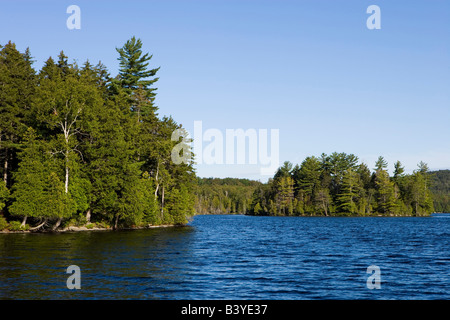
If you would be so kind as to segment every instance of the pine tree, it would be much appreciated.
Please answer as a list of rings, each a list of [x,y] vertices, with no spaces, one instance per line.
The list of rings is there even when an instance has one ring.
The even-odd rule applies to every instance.
[[[53,220],[57,220],[70,217],[73,211],[74,205],[73,201],[70,196],[64,192],[64,184],[57,175],[58,165],[50,156],[50,150],[48,144],[37,138],[34,130],[29,128],[25,136],[26,148],[20,154],[20,159],[19,168],[14,177],[15,182],[12,195],[13,202],[9,209],[10,213],[14,216],[23,218],[23,226],[28,217],[37,218],[41,221]]]
[[[356,214],[358,211],[358,205],[357,203],[360,192],[360,187],[358,179],[358,175],[354,170],[348,169],[344,174],[341,189],[340,187],[340,192],[337,197],[337,203],[338,211],[345,214]]]
[[[120,86],[125,89],[130,96],[139,89],[144,90],[146,98],[150,99],[154,98],[156,89],[151,87],[159,78],[148,79],[154,77],[160,68],[148,69],[149,62],[153,56],[148,53],[143,54],[142,49],[142,41],[133,37],[124,44],[122,48],[116,48],[116,50],[119,54],[119,78],[118,78]]]
[[[293,172],[294,184],[296,188],[297,194],[299,190],[303,190],[303,193],[306,198],[305,201],[309,209],[308,211],[315,211],[314,205],[316,196],[321,184],[320,182],[321,168],[320,162],[318,158],[314,157],[307,157],[302,163],[300,167],[295,167]]]
[[[0,213],[1,213],[6,204],[7,199],[8,201],[9,195],[9,191],[7,188],[5,183],[1,183],[0,181]]]
[[[289,213],[293,214],[293,206],[290,211],[294,197],[294,186],[293,179],[289,176],[285,176],[276,180],[276,202],[278,209],[278,213],[285,215]]]
[[[75,218],[79,221],[109,222],[113,227],[167,223],[185,223],[188,217],[193,214],[194,202],[193,187],[195,176],[192,153],[187,147],[187,161],[176,165],[172,160],[172,151],[178,142],[171,139],[174,130],[184,130],[171,117],[157,118],[157,108],[154,104],[156,75],[159,68],[148,69],[150,55],[141,53],[142,41],[133,37],[119,50],[120,72],[115,79],[111,78],[106,68],[99,62],[95,67],[87,60],[81,68],[68,62],[68,58],[62,50],[55,62],[50,56],[36,77],[31,66],[32,60],[29,50],[22,54],[17,51],[12,43],[0,48],[0,157],[2,163],[4,183],[0,189],[0,206],[10,212],[12,217],[23,218],[24,224],[28,217],[40,227],[52,222],[55,229],[67,218]],[[245,211],[248,206],[246,199],[232,199],[228,195],[220,198],[220,206],[229,212],[233,206]],[[7,185],[12,183],[11,206],[4,208],[9,194]],[[15,156],[21,147],[20,157]],[[14,180],[10,177],[13,172]]]
[[[411,205],[413,213],[416,215],[423,215],[428,214],[434,211],[432,194],[429,189],[430,182],[428,172],[428,167],[425,163],[421,162],[418,164],[419,169],[414,171],[413,175],[409,176],[406,183],[407,185],[407,197],[408,201]]]
[[[23,225],[28,217],[42,218],[47,217],[48,213],[45,202],[48,198],[46,191],[46,180],[51,171],[49,169],[52,164],[49,160],[47,150],[43,143],[37,140],[34,129],[29,128],[25,136],[26,147],[19,155],[20,162],[18,170],[14,175],[15,184],[13,185],[12,192],[13,203],[8,209],[12,216],[23,218]]]
[[[82,76],[78,67],[68,64],[66,56],[61,51],[57,64],[52,59],[48,59],[40,73],[35,108],[36,119],[39,123],[38,127],[50,144],[52,157],[59,162],[62,169],[59,180],[64,181],[64,192],[68,197],[72,194],[77,195],[78,204],[74,209],[74,213],[78,210],[87,210],[89,206],[89,199],[82,197],[81,193],[89,190],[89,184],[82,172],[81,162],[84,156],[82,147],[79,143],[89,134],[85,132],[89,130],[89,120],[84,118],[88,115],[92,116],[100,102],[101,96],[95,83],[88,81],[86,77]],[[53,228],[58,227],[62,221],[62,215]]]
[[[3,172],[3,181],[10,187],[10,173],[16,170],[18,150],[21,146],[22,135],[25,133],[26,123],[32,116],[30,113],[35,86],[35,72],[32,67],[32,62],[28,48],[24,55],[17,50],[15,44],[10,41],[0,50],[0,156]]]
[[[377,212],[384,214],[389,214],[394,212],[396,204],[395,200],[394,191],[394,184],[390,179],[388,173],[384,169],[379,169],[376,174],[376,184]]]
[[[287,161],[286,160],[280,168],[278,168],[278,169],[274,176],[274,180],[284,177],[290,177],[292,172],[293,166],[291,162]]]
[[[375,164],[375,171],[384,170],[387,168],[388,164],[384,157],[380,156],[379,156]]]
[[[253,209],[253,214],[257,215],[261,215],[261,214],[263,211],[259,202],[257,202]]]
[[[336,200],[336,196],[339,194],[342,182],[343,177],[345,173],[348,169],[356,170],[357,166],[358,157],[352,154],[340,153],[334,152],[329,156],[324,155],[326,154],[322,154],[321,158],[322,168],[329,174],[330,178],[330,182],[329,186],[331,195],[334,201]]]
[[[394,165],[394,172],[393,176],[394,180],[396,180],[400,178],[404,175],[404,171],[405,171],[403,166],[402,165],[400,161],[397,161]]]

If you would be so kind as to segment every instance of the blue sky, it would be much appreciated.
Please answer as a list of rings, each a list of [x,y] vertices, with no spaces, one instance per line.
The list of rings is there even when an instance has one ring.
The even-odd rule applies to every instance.
[[[203,129],[216,128],[225,133],[225,129],[280,129],[280,163],[287,160],[298,164],[307,156],[337,151],[355,154],[372,168],[377,157],[381,154],[388,160],[391,172],[395,161],[399,159],[410,173],[419,161],[426,161],[431,169],[450,169],[450,2],[445,0],[421,1],[338,0],[282,1],[243,0],[123,1],[0,1],[0,43],[15,42],[21,51],[29,46],[38,70],[49,56],[56,57],[61,50],[81,64],[88,58],[93,64],[101,60],[115,76],[118,66],[116,49],[133,35],[142,39],[145,51],[153,54],[152,67],[160,66],[157,101],[161,115],[170,115],[193,133],[194,120],[202,121]],[[198,176],[241,177],[264,180],[269,177],[259,175],[259,167],[254,165],[204,165],[197,167]],[[70,30],[66,27],[67,7],[74,4],[81,8],[81,30]],[[367,7],[374,4],[381,8],[381,30],[370,30],[366,27]]]

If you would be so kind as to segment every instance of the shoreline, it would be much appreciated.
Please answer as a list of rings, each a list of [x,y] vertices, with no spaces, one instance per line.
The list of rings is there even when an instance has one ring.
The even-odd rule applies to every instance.
[[[188,224],[165,224],[163,225],[153,225],[138,227],[134,227],[120,228],[115,230],[111,227],[93,227],[89,228],[85,226],[70,226],[63,229],[55,230],[39,230],[35,231],[25,230],[13,230],[15,231],[4,229],[6,230],[0,230],[0,234],[8,234],[27,233],[31,234],[46,233],[58,233],[75,232],[98,231],[117,231],[134,230],[155,229],[159,228],[182,227]]]
[[[187,226],[189,222],[185,224],[174,224],[152,225],[145,226],[133,227],[120,228],[115,230],[111,227],[93,227],[89,228],[85,226],[70,226],[63,229],[55,230],[10,230],[6,229],[4,230],[0,230],[0,234],[4,234],[31,233],[35,234],[42,233],[58,233],[75,232],[98,231],[119,231],[134,230],[155,229],[160,228],[183,227]],[[335,218],[342,218],[359,217],[363,218],[376,217],[431,217],[432,214],[439,214],[439,212],[434,212],[427,215],[417,215],[419,216],[411,215],[331,215],[327,216],[321,215],[306,215],[294,216],[282,215],[278,216],[270,215],[261,215],[239,214],[197,214],[200,215],[239,215],[251,217],[294,217],[305,218],[312,217]]]

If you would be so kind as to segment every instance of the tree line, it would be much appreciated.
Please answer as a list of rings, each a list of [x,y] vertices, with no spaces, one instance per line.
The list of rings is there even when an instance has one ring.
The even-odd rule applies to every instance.
[[[440,212],[449,213],[450,211],[450,170],[440,170],[438,171],[434,171],[430,172],[432,183],[430,189],[433,194],[434,204],[434,208],[436,212]]]
[[[261,182],[247,179],[229,178],[197,178],[197,183],[194,189],[195,197],[196,197],[195,206],[196,213],[201,214],[247,214],[251,204],[252,195],[256,188],[262,184]]]
[[[159,68],[149,68],[152,55],[142,52],[142,41],[133,37],[118,49],[119,73],[113,77],[101,62],[93,66],[88,60],[82,66],[70,62],[62,50],[55,61],[51,56],[39,71],[34,70],[30,49],[20,53],[11,41],[0,48],[0,159],[2,178],[0,185],[0,224],[11,229],[56,229],[69,225],[97,224],[114,228],[168,224],[184,224],[194,212],[194,194],[195,174],[192,160],[175,166],[171,159],[172,148],[180,141],[171,141],[171,135],[174,130],[183,128],[171,116],[158,116],[158,108],[155,103],[157,74]]]
[[[420,162],[417,169],[411,174],[405,174],[404,166],[398,160],[394,165],[393,176],[387,172],[388,162],[380,155],[372,171],[365,163],[359,163],[357,155],[335,152],[329,155],[323,153],[320,157],[312,156],[306,157],[300,165],[286,162],[277,170],[274,176],[265,184],[258,186],[253,194],[248,214],[256,215],[321,215],[325,216],[346,215],[360,215],[364,216],[377,215],[389,216],[406,215],[427,215],[433,212],[433,198],[430,190],[431,178],[427,164]]]

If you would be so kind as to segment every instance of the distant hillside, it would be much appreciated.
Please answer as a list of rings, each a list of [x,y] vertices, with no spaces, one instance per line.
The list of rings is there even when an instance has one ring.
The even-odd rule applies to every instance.
[[[198,214],[245,214],[250,206],[252,194],[259,185],[261,185],[261,182],[246,179],[230,178],[197,178],[197,183],[194,189],[196,198],[195,209]]]
[[[440,170],[438,171],[429,172],[432,178],[432,184],[430,189],[433,194],[434,198],[434,207],[436,212],[450,212],[450,170]]]

